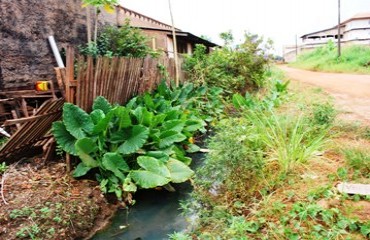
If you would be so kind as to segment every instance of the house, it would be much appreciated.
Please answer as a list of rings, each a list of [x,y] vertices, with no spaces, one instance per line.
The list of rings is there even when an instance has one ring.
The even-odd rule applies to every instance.
[[[343,44],[359,44],[370,45],[370,12],[368,13],[360,13],[355,15],[349,19],[345,21],[340,24],[340,39]],[[338,25],[334,26],[334,27],[306,34],[301,36],[302,42],[302,47],[308,49],[313,48],[324,45],[329,41],[338,42]]]
[[[39,80],[56,80],[54,69],[57,65],[48,41],[48,36],[54,36],[59,50],[63,53],[63,49],[70,45],[76,46],[86,43],[86,9],[82,7],[81,0],[69,0],[65,1],[45,0],[40,5],[40,1],[32,0],[27,1],[0,1],[0,93],[13,90],[27,90],[34,89],[35,82]],[[153,48],[162,50],[169,56],[173,55],[172,40],[173,39],[171,26],[139,13],[117,5],[116,14],[108,14],[103,11],[100,23],[103,24],[122,25],[127,17],[130,19],[132,25],[141,28],[150,38],[150,44]],[[180,53],[191,53],[195,44],[201,43],[211,48],[217,45],[187,32],[176,29],[178,42],[178,48]]]
[[[355,44],[370,45],[370,12],[368,13],[359,13],[344,22],[340,23],[340,33],[339,35],[342,45]],[[295,60],[297,53],[308,51],[318,47],[326,45],[329,41],[338,42],[338,24],[336,26],[318,31],[313,32],[305,34],[301,36],[302,44],[298,45],[288,45],[283,47],[283,55],[286,62],[290,62]]]
[[[173,41],[172,26],[149,17],[137,12],[122,6],[117,6],[115,14],[111,14],[104,12],[102,14],[102,18],[104,22],[112,24],[112,25],[121,26],[124,24],[126,19],[130,19],[130,25],[134,27],[140,28],[143,32],[150,40],[150,45],[153,49],[162,51],[170,57],[173,57]],[[196,44],[202,44],[207,47],[208,53],[213,48],[218,46],[218,45],[207,40],[197,36],[191,33],[183,31],[177,28],[175,28],[176,36],[178,53],[191,54]]]

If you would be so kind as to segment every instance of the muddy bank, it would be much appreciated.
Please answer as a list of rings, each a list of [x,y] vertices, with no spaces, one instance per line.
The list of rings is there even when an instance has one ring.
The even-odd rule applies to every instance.
[[[4,173],[0,173],[0,183],[4,183],[0,188],[4,196],[0,198],[0,239],[17,239],[21,238],[54,239],[80,239],[88,237],[106,224],[117,208],[116,204],[108,202],[106,198],[102,195],[97,182],[88,180],[75,180],[69,177],[65,172],[65,168],[63,163],[51,163],[47,166],[38,169],[36,163],[22,163],[11,165]]]

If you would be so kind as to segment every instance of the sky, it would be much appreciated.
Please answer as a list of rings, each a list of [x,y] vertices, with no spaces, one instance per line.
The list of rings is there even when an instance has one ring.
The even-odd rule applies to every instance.
[[[237,42],[241,41],[245,32],[253,33],[273,40],[276,54],[281,54],[283,45],[295,44],[296,35],[298,38],[298,44],[302,35],[335,26],[338,22],[338,0],[224,0],[171,0],[175,26],[183,31],[190,32],[198,36],[204,35],[210,38],[215,43],[222,44],[222,41],[218,37],[221,32],[232,31],[234,38]],[[168,4],[168,0],[121,0],[120,2],[123,6],[163,22],[170,24],[171,21]],[[360,12],[370,12],[370,0],[341,0],[341,20],[343,21]]]

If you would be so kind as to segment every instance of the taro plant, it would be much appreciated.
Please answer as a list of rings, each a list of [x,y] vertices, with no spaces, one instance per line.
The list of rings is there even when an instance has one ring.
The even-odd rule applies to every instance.
[[[177,88],[169,86],[163,81],[158,87],[156,91],[151,94],[147,93],[141,96],[133,98],[127,105],[129,107],[145,106],[149,110],[155,113],[159,113],[171,111],[177,109],[184,111],[188,118],[193,119],[201,119],[208,122],[221,118],[223,115],[224,105],[224,101],[222,97],[223,89],[216,87],[208,87],[204,86],[200,87],[195,87],[193,83],[187,83],[182,86]]]
[[[289,81],[284,82],[280,80],[275,80],[272,87],[267,94],[262,100],[251,94],[247,92],[245,93],[245,97],[237,93],[232,96],[232,103],[236,109],[244,110],[248,109],[265,110],[271,110],[275,107],[281,105],[287,93]]]
[[[185,113],[180,106],[173,107],[166,101],[160,102],[157,106],[149,94],[144,96],[147,106],[135,104],[132,100],[126,107],[120,106],[112,106],[104,97],[98,97],[94,102],[93,111],[89,114],[73,104],[66,103],[63,109],[63,121],[53,123],[53,132],[59,146],[69,154],[80,157],[81,161],[73,173],[75,177],[80,177],[90,172],[95,172],[103,192],[114,192],[120,199],[124,193],[137,191],[137,187],[146,188],[152,188],[165,185],[171,182],[178,183],[186,181],[193,175],[193,171],[188,167],[191,159],[185,156],[184,146],[187,146],[188,151],[195,151],[199,149],[189,141],[197,131],[203,129],[205,125],[204,121],[191,114]],[[154,111],[155,105],[158,111]]]

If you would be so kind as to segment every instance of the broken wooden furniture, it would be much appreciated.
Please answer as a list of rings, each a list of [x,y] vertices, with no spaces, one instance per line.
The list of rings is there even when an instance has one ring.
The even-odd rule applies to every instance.
[[[8,126],[16,124],[21,124],[21,126],[0,149],[0,162],[8,161],[7,162],[28,154],[33,148],[43,146],[44,154],[44,159],[49,158],[49,155],[53,152],[47,147],[52,145],[52,135],[50,131],[53,122],[61,119],[62,113],[62,108],[65,101],[62,97],[61,99],[51,100],[46,101],[38,110],[34,116],[4,121],[6,122],[2,126]]]

